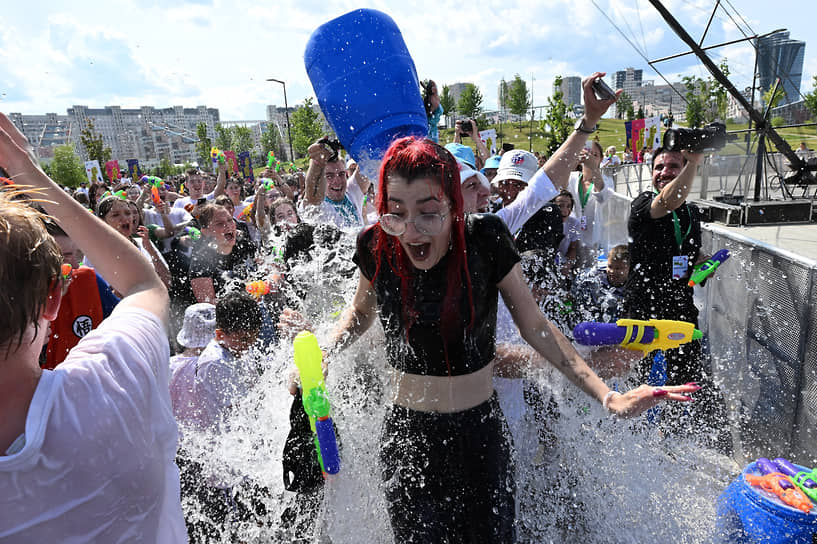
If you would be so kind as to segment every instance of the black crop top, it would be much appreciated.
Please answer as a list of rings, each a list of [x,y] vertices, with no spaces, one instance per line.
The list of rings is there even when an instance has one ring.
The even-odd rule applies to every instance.
[[[520,259],[507,225],[498,217],[491,214],[468,214],[466,218],[465,236],[474,307],[474,326],[469,332],[467,328],[471,313],[463,280],[459,330],[464,331],[460,337],[448,342],[448,361],[453,376],[472,373],[485,367],[495,356],[495,335],[498,293],[497,285]],[[415,270],[412,282],[415,293],[415,306],[418,316],[406,340],[399,276],[393,271],[384,257],[373,285],[377,298],[379,314],[386,338],[386,349],[389,363],[398,370],[414,374],[437,376],[448,376],[440,322],[442,303],[447,287],[446,269],[450,254],[446,254],[437,265],[427,271]],[[358,238],[357,249],[353,259],[367,279],[372,280],[376,267],[373,253],[375,229],[370,228],[361,232]]]

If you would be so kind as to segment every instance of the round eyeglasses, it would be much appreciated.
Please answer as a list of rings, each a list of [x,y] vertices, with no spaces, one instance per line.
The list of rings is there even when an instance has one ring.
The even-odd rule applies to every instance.
[[[406,232],[407,226],[410,223],[414,224],[415,229],[421,234],[431,236],[439,234],[443,229],[445,217],[450,213],[447,211],[441,214],[435,213],[420,214],[413,221],[408,221],[404,218],[395,214],[386,214],[381,216],[379,221],[382,229],[388,234],[394,236],[400,236]]]

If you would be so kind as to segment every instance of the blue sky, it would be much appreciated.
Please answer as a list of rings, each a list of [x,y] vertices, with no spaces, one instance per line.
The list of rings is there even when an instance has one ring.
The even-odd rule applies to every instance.
[[[266,104],[284,105],[281,85],[265,82],[270,77],[286,81],[290,105],[314,95],[303,65],[303,51],[313,30],[326,21],[359,7],[370,7],[389,13],[400,28],[421,78],[432,77],[440,84],[468,81],[478,83],[485,97],[485,108],[495,108],[497,84],[501,78],[512,79],[517,72],[530,83],[532,78],[534,105],[545,104],[555,75],[585,75],[597,70],[610,72],[630,66],[644,70],[644,78],[663,83],[642,58],[642,54],[651,60],[687,50],[647,0],[508,0],[501,2],[351,2],[343,0],[279,0],[275,2],[204,0],[195,1],[77,0],[70,2],[36,0],[7,3],[0,14],[0,111],[30,114],[52,112],[63,114],[71,105],[136,107],[140,106],[203,105],[220,108],[222,120],[264,119]],[[817,8],[811,0],[786,0],[777,4],[758,0],[722,0],[734,17],[733,5],[757,34],[786,27],[793,38],[807,41],[802,91],[810,91],[817,68],[817,40],[808,44],[809,28],[817,18]],[[665,4],[696,39],[701,37],[715,0],[663,0]],[[713,53],[713,58],[727,57],[735,84],[741,89],[751,82],[754,56],[751,46],[744,44],[727,47]],[[742,37],[727,12],[717,12],[704,46]],[[684,75],[709,75],[692,55],[657,66],[672,82]],[[603,10],[639,48],[636,52],[598,9]]]

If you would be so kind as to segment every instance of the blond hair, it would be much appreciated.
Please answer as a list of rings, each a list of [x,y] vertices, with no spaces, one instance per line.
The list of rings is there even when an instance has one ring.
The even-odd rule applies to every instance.
[[[18,198],[26,193],[20,188],[0,189],[0,287],[0,346],[6,346],[7,355],[11,351],[16,337],[16,349],[20,347],[30,324],[35,323],[35,335],[38,331],[38,321],[46,305],[52,283],[59,275],[62,262],[61,252],[53,237],[47,233],[44,223],[45,215]]]

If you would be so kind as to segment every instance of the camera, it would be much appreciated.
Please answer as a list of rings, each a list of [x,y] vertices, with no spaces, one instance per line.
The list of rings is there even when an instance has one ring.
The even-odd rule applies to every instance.
[[[663,147],[669,151],[676,151],[687,150],[693,152],[714,151],[723,148],[727,142],[726,126],[723,123],[715,122],[700,128],[687,128],[667,129],[663,138]]]
[[[614,90],[606,84],[602,78],[596,78],[592,84],[592,88],[596,97],[600,100],[616,100],[616,95]]]
[[[460,132],[463,134],[471,134],[472,128],[471,122],[472,123],[471,119],[465,119],[461,121],[461,125]]]
[[[337,139],[331,139],[327,136],[326,136],[318,140],[318,143],[323,144],[327,151],[331,151],[332,155],[329,157],[328,162],[333,162],[337,160],[339,153],[342,148],[342,146]]]

